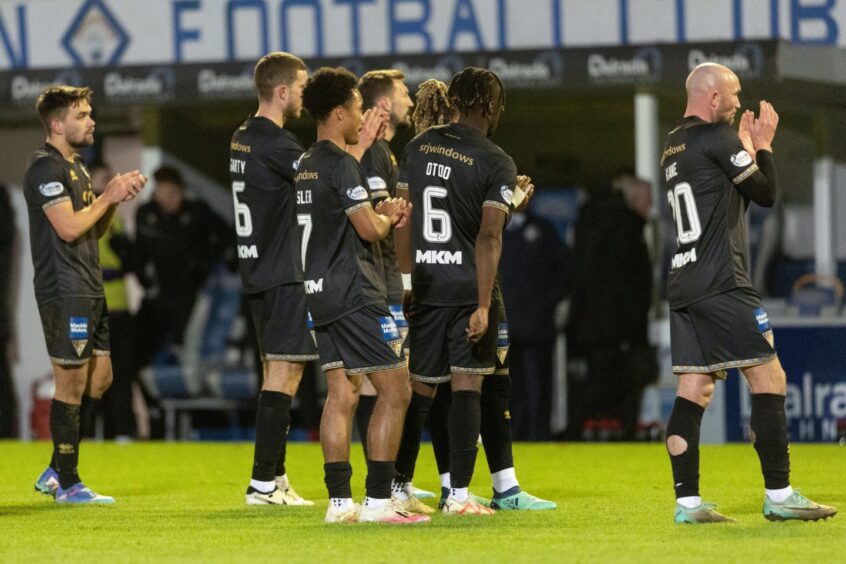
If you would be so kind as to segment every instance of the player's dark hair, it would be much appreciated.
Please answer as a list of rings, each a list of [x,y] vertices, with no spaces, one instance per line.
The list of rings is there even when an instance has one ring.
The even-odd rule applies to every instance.
[[[274,89],[281,85],[291,85],[296,79],[298,71],[307,69],[305,63],[299,58],[291,54],[283,52],[273,52],[266,55],[259,60],[254,69],[254,79],[257,93],[260,100],[265,101],[272,99]]]
[[[401,71],[393,69],[387,69],[385,70],[376,70],[365,73],[359,80],[357,85],[363,100],[363,108],[368,109],[374,106],[379,98],[390,95],[395,87],[395,80],[404,80],[405,76]]]
[[[36,109],[39,114],[43,125],[48,134],[50,133],[50,121],[57,118],[62,119],[66,116],[68,110],[85,100],[90,103],[93,92],[89,87],[77,87],[65,85],[52,85],[43,89],[36,102]]]
[[[415,102],[415,108],[412,118],[417,135],[434,126],[450,123],[455,119],[456,109],[451,105],[448,95],[448,85],[436,79],[429,79],[419,85]]]
[[[165,165],[160,167],[153,173],[153,177],[156,183],[167,182],[173,183],[181,188],[185,188],[185,184],[181,172],[175,167],[169,165]]]
[[[344,105],[353,98],[357,80],[354,74],[341,67],[334,68],[322,67],[315,72],[307,83],[303,91],[303,105],[316,122],[322,122],[326,120],[331,112],[336,108]]]
[[[499,77],[494,73],[488,70],[475,67],[468,67],[454,75],[449,85],[448,94],[451,103],[461,114],[466,115],[474,110],[479,110],[485,118],[492,116],[499,106],[505,106],[505,90]]]

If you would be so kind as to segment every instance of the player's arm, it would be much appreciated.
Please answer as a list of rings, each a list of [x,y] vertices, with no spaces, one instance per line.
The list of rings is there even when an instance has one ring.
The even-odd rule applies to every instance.
[[[502,235],[508,215],[506,211],[497,206],[485,205],[482,211],[482,217],[480,229],[475,242],[475,255],[477,282],[478,302],[477,308],[471,317],[467,331],[468,339],[475,343],[486,333],[488,326],[488,315],[491,304],[492,294],[502,247]]]
[[[369,205],[360,207],[352,212],[348,212],[348,217],[360,238],[372,243],[384,239],[389,233],[391,228],[397,225],[405,226],[410,212],[410,206],[403,200],[389,198],[380,202],[375,210]]]
[[[759,115],[757,119],[752,111],[747,111],[742,115],[740,130],[748,135],[740,135],[742,142],[744,137],[748,136],[749,140],[744,145],[751,143],[755,153],[755,160],[758,170],[746,179],[736,184],[739,191],[750,200],[763,207],[769,207],[773,206],[778,196],[778,189],[777,174],[772,149],[772,145],[779,118],[772,105],[765,101],[761,101]]]
[[[137,171],[117,176],[109,182],[104,191],[92,204],[78,211],[74,210],[69,197],[54,199],[55,204],[47,205],[43,208],[48,219],[62,240],[69,243],[74,241],[92,228],[106,215],[110,208],[129,198],[134,197],[143,187],[147,179]]]
[[[777,115],[769,104],[761,102],[761,118],[755,120],[752,112],[744,112],[738,133],[727,126],[720,127],[716,132],[711,151],[712,158],[724,171],[744,197],[764,207],[771,207],[775,202],[778,193],[777,178],[771,145],[778,119]]]
[[[359,134],[359,141],[356,145],[347,145],[347,152],[360,162],[367,151],[375,141],[384,136],[388,121],[388,114],[386,111],[373,107],[364,112],[362,119],[362,128]]]

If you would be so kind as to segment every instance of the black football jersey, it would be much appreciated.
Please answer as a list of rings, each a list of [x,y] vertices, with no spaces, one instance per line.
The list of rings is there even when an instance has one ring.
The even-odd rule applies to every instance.
[[[411,225],[413,262],[412,279],[415,297],[423,305],[472,305],[478,302],[475,256],[475,243],[481,224],[483,206],[492,206],[510,214],[517,173],[513,159],[478,130],[464,124],[452,124],[429,129],[413,139],[405,148],[400,166],[399,187],[408,189],[413,208]]]
[[[398,168],[396,159],[386,140],[380,139],[375,142],[362,158],[361,165],[366,175],[374,207],[379,201],[396,195],[396,186],[398,175]],[[393,230],[387,237],[379,242],[382,257],[383,275],[385,282],[388,303],[399,304],[402,298],[402,280],[396,256]]]
[[[748,201],[735,186],[756,172],[758,168],[752,157],[743,147],[736,131],[724,123],[708,123],[696,117],[686,117],[668,134],[661,161],[664,186],[675,223],[678,248],[671,261],[668,285],[670,306],[675,309],[737,287],[752,287],[747,270],[747,233],[745,217]]]
[[[34,269],[34,282],[36,299],[39,304],[64,297],[104,297],[102,275],[99,260],[98,238],[95,226],[71,243],[63,242],[44,213],[50,206],[69,201],[76,212],[94,203],[95,197],[88,172],[78,155],[74,157],[74,162],[67,161],[55,147],[47,143],[36,151],[28,162],[24,178],[24,192],[28,210],[30,230],[30,243]]]
[[[299,159],[304,151],[297,137],[267,118],[252,115],[233,134],[230,146],[230,167],[239,265],[244,291],[248,293],[259,292],[278,285],[303,282],[302,267],[301,231],[297,223],[294,177]]]
[[[296,178],[297,216],[303,228],[306,301],[315,325],[324,325],[367,305],[385,302],[385,290],[379,246],[360,239],[347,216],[366,207],[373,207],[366,177],[357,160],[329,140],[316,142],[305,154],[300,161]]]

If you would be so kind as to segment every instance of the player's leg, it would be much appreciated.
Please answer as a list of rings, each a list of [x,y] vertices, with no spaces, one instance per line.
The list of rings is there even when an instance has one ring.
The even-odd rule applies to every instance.
[[[666,429],[666,446],[671,463],[676,500],[674,518],[676,523],[705,523],[731,521],[714,510],[713,505],[702,503],[699,490],[699,442],[702,416],[713,396],[716,377],[725,378],[725,372],[710,372],[689,310],[674,310],[670,312],[671,332],[671,351],[674,371],[678,378],[676,398]]]
[[[549,510],[557,508],[557,503],[542,499],[522,490],[518,481],[514,465],[509,404],[512,381],[505,367],[504,372],[485,377],[481,395],[481,436],[493,484],[493,497],[490,501],[490,505],[493,509],[512,510]]]
[[[503,303],[495,303],[498,317],[492,321],[497,322],[496,365],[494,374],[484,378],[481,395],[481,435],[493,485],[493,499],[482,505],[488,505],[494,509],[515,510],[549,510],[558,507],[554,502],[542,499],[523,491],[520,487],[514,466],[512,443],[512,422],[510,411],[512,384],[509,364],[510,346],[506,313]]]
[[[358,506],[353,502],[350,483],[352,470],[349,460],[349,451],[351,436],[353,415],[357,402],[362,379],[361,375],[348,376],[343,367],[326,370],[327,386],[327,397],[321,420],[320,431],[321,445],[324,457],[324,480],[328,491],[329,501],[325,521],[329,523],[354,522],[358,520],[359,514]]]
[[[764,364],[746,367],[742,371],[750,386],[752,408],[750,422],[753,444],[758,455],[765,484],[765,500],[763,512],[766,519],[780,521],[792,519],[807,520],[825,519],[836,514],[836,508],[815,503],[791,487],[789,476],[790,470],[789,447],[785,409],[786,377],[778,358]]]
[[[368,452],[367,448],[368,442],[368,438],[367,434],[377,399],[377,391],[369,379],[365,378],[363,382],[358,405],[356,409],[355,416],[356,426],[359,434],[364,455],[366,461],[368,458]]]
[[[427,514],[435,511],[417,499],[413,485],[413,479],[424,426],[428,417],[433,398],[437,390],[437,384],[431,384],[417,380],[411,380],[412,392],[408,408],[406,412],[402,433],[396,460],[396,475],[392,484],[392,494],[395,500],[409,511]]]
[[[368,473],[366,483],[366,493],[365,508],[378,508],[389,503],[391,496],[391,484],[396,472],[395,467],[397,454],[403,430],[403,423],[411,395],[411,390],[405,367],[398,369],[386,370],[372,373],[368,375],[377,391],[377,400],[368,431]]]
[[[263,380],[256,413],[256,434],[253,465],[250,483],[245,496],[247,505],[313,505],[311,501],[304,500],[290,487],[285,467],[286,446],[292,399],[297,392],[303,374],[305,361],[317,358],[315,342],[308,330],[308,318],[302,286],[298,284],[280,285],[263,292],[248,295],[247,299],[251,312],[263,364]]]
[[[442,508],[445,501],[449,494],[451,483],[449,471],[449,439],[448,420],[451,403],[451,387],[448,382],[439,386],[431,407],[428,420],[428,428],[441,487],[441,495],[438,508]]]
[[[285,458],[287,435],[290,424],[290,410],[293,397],[296,393],[304,370],[304,363],[279,360],[264,360],[264,376],[256,413],[256,434],[253,466],[250,483],[246,496],[246,503],[252,505],[313,505],[313,503],[302,499],[293,490],[288,482],[285,467]]]

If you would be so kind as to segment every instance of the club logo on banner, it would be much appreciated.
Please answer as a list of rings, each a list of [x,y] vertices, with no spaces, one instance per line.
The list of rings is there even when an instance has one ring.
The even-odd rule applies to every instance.
[[[74,348],[78,356],[81,356],[88,342],[89,333],[88,326],[88,317],[70,317],[69,324],[69,337]]]

